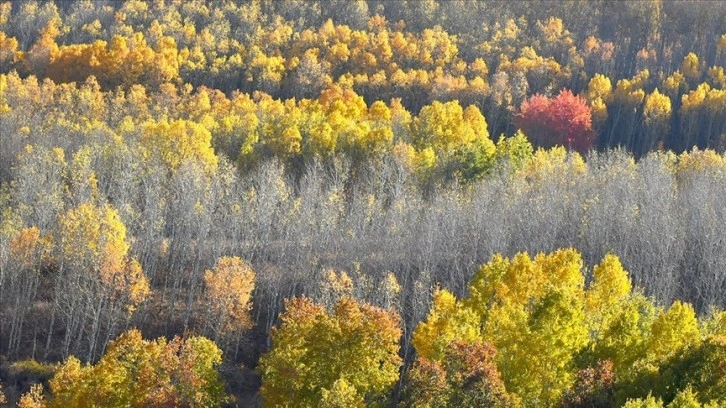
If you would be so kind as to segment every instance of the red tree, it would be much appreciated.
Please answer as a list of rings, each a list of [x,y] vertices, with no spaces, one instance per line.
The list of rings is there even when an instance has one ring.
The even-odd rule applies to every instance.
[[[515,116],[515,123],[531,140],[540,145],[547,147],[559,145],[582,152],[588,150],[594,141],[595,135],[592,129],[592,113],[584,98],[574,95],[570,90],[564,90],[556,97],[551,99],[538,93],[522,103],[519,114]]]

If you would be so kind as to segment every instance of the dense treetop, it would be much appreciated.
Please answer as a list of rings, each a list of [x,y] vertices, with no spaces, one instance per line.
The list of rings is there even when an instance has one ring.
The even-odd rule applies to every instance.
[[[368,105],[380,100],[389,104],[396,100],[415,114],[426,104],[456,100],[463,106],[475,105],[485,114],[490,134],[514,133],[514,118],[525,99],[535,95],[554,96],[567,89],[586,98],[595,118],[594,127],[600,148],[623,145],[640,155],[659,146],[680,150],[694,146],[724,148],[726,35],[723,31],[726,9],[722,2],[646,1],[633,2],[581,1],[574,2],[442,1],[327,1],[323,2],[227,1],[190,2],[133,0],[106,2],[5,2],[0,9],[0,72],[48,78],[57,83],[83,82],[93,75],[102,90],[128,89],[141,84],[149,93],[187,84],[196,89],[202,85],[229,94],[263,92],[275,99],[316,98],[337,85],[362,96]],[[290,154],[303,147],[284,139]],[[288,126],[284,138],[300,138]]]

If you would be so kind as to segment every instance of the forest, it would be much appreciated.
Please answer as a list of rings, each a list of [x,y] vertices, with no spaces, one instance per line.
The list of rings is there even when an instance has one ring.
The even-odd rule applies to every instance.
[[[635,1],[581,0],[284,0],[0,0],[0,406],[31,408],[76,407],[391,407],[724,408],[726,399],[726,1],[647,0]]]

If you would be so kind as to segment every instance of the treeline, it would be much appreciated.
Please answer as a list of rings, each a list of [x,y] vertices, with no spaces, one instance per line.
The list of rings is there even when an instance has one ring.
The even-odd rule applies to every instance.
[[[578,251],[566,249],[532,257],[522,252],[509,259],[498,254],[476,271],[468,283],[468,295],[459,299],[447,290],[436,289],[426,318],[412,333],[417,360],[401,374],[402,360],[399,353],[403,304],[399,303],[400,287],[390,275],[381,286],[389,304],[382,309],[360,299],[369,277],[328,270],[312,297],[301,296],[287,300],[279,325],[271,331],[272,347],[261,359],[257,369],[262,377],[261,399],[262,406],[366,407],[393,404],[415,407],[618,407],[717,408],[726,404],[726,376],[722,375],[726,356],[726,312],[715,311],[699,320],[691,304],[676,301],[668,307],[660,307],[635,287],[617,257],[608,253],[589,273]],[[203,337],[144,340],[139,330],[130,330],[112,342],[97,364],[82,365],[75,356],[56,366],[47,367],[50,393],[39,382],[19,399],[20,408],[119,406],[159,407],[164,406],[210,407],[237,403],[225,390],[219,370],[222,352],[214,343]],[[209,276],[222,275],[252,284],[255,275],[241,276],[231,272],[245,265],[237,258],[223,258]]]
[[[437,283],[463,297],[478,266],[496,253],[552,251],[562,247],[577,247],[591,266],[609,252],[619,255],[639,286],[665,306],[675,299],[689,300],[700,313],[725,304],[724,243],[726,176],[724,156],[709,150],[680,154],[653,152],[637,161],[621,149],[583,156],[560,147],[536,151],[522,133],[494,142],[488,137],[485,118],[476,107],[464,108],[456,102],[431,104],[414,116],[400,105],[376,103],[370,106],[343,87],[310,101],[277,101],[263,95],[227,97],[212,90],[168,87],[165,92],[148,93],[142,88],[104,93],[93,79],[79,86],[10,75],[0,75],[3,139],[0,250],[1,352],[10,359],[62,360],[71,355],[94,362],[108,349],[109,342],[128,327],[137,327],[149,338],[193,332],[213,338],[230,361],[242,360],[251,366],[266,348],[266,334],[275,326],[285,298],[319,292],[318,283],[329,268],[348,271],[360,281],[357,297],[380,306],[400,305],[401,357],[410,363],[414,357],[413,332],[428,310],[432,287]],[[242,262],[228,278],[211,279],[220,257],[240,256],[256,271],[254,289],[248,283],[249,270]],[[310,129],[313,121],[330,128],[330,150],[307,149],[321,133]],[[246,310],[245,292],[254,306],[249,320],[229,310]],[[575,96],[564,94],[543,105],[572,101]],[[233,387],[249,387],[255,381],[235,379]],[[231,287],[242,299],[223,297]]]
[[[545,1],[523,3],[504,1],[370,1],[278,2],[274,1],[154,2],[135,1],[5,2],[0,9],[0,73],[17,72],[64,83],[82,83],[92,75],[105,91],[142,85],[154,93],[169,83],[211,87],[227,94],[263,92],[275,99],[315,98],[335,85],[350,88],[367,102],[400,100],[401,105],[415,113],[430,103],[458,100],[462,106],[475,105],[486,115],[490,134],[513,134],[518,126],[515,119],[521,104],[536,93],[551,97],[566,89],[586,98],[594,117],[598,148],[623,146],[640,156],[655,148],[689,151],[692,147],[724,149],[726,129],[725,63],[726,35],[723,31],[726,9],[722,2],[652,1],[625,2],[579,1],[574,4]]]

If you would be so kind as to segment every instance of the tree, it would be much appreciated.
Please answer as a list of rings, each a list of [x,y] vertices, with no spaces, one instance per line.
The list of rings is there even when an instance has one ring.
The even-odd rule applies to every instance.
[[[322,392],[322,397],[320,405],[321,408],[362,408],[366,406],[363,398],[352,385],[348,383],[345,379],[342,378],[335,381],[331,390],[323,389]]]
[[[48,408],[73,406],[78,408],[99,406],[160,407],[174,406],[187,407],[200,407],[221,406],[227,399],[222,380],[216,368],[221,362],[222,353],[213,342],[203,337],[175,338],[171,341],[161,338],[154,340],[144,340],[138,330],[132,329],[111,342],[106,353],[96,364],[83,366],[76,357],[71,357],[60,367],[50,383],[51,398],[43,405]]]
[[[628,273],[624,269],[616,255],[608,254],[593,270],[593,280],[585,295],[585,308],[591,327],[590,329],[596,339],[603,335],[605,331],[622,310],[624,305],[630,298],[632,286]]]
[[[20,352],[20,348],[23,337],[23,329],[26,324],[27,313],[34,303],[36,299],[38,288],[41,282],[41,268],[49,263],[52,246],[52,240],[50,236],[42,236],[37,226],[19,230],[12,238],[10,244],[10,262],[3,269],[2,278],[3,294],[0,298],[0,307],[7,307],[15,313],[7,313],[10,329],[6,334],[8,355],[17,357]]]
[[[586,407],[609,407],[613,400],[615,376],[613,374],[611,361],[607,360],[605,361],[599,361],[596,366],[579,370],[577,374],[577,379],[573,387],[567,391],[563,399],[563,407],[567,408]]]
[[[515,117],[515,124],[529,137],[537,144],[548,147],[559,145],[581,152],[588,151],[596,137],[592,129],[592,110],[587,104],[584,98],[574,95],[570,90],[562,90],[555,99],[537,94],[522,103],[519,112]]]
[[[87,346],[86,361],[94,358],[118,328],[120,322],[125,318],[129,318],[136,307],[150,295],[149,284],[138,261],[128,256],[129,246],[126,235],[126,228],[115,209],[108,205],[102,206],[86,203],[69,210],[60,217],[57,237],[59,269],[55,278],[55,312],[60,312],[67,326],[63,346],[64,355],[68,355],[72,344],[77,351],[83,338]],[[48,339],[48,346],[53,330],[53,319],[51,319],[51,328]],[[104,331],[107,337],[100,337]]]
[[[213,341],[217,344],[223,335],[235,335],[239,337],[240,333],[252,325],[249,315],[251,296],[254,286],[254,272],[249,264],[237,257],[223,257],[218,260],[214,269],[206,271],[204,275],[205,286],[203,300],[206,310],[205,320],[208,330],[213,337]]]
[[[218,159],[213,150],[211,133],[205,127],[198,123],[182,119],[170,121],[164,119],[158,122],[150,121],[142,125],[141,144],[144,148],[146,157],[158,159],[167,166],[170,170],[174,171],[178,169],[184,161],[189,160],[195,161],[199,164],[208,172],[214,171],[218,164]]]
[[[662,400],[656,398],[652,396],[648,396],[647,398],[643,399],[637,398],[639,399],[631,399],[626,402],[623,406],[623,408],[663,408]]]
[[[665,141],[669,139],[669,135],[672,110],[670,98],[666,95],[660,93],[657,88],[653,92],[646,97],[643,109],[643,113],[645,128],[645,133],[642,137],[641,147],[638,151],[644,153],[649,151],[659,143],[662,145]]]
[[[449,346],[454,341],[471,343],[481,339],[481,334],[479,328],[479,317],[457,300],[455,296],[447,290],[439,289],[434,293],[431,308],[425,321],[418,324],[413,334],[413,344],[419,356],[434,361],[442,361]]]
[[[584,311],[584,279],[581,272],[583,266],[580,254],[570,248],[549,254],[539,254],[533,259],[522,252],[510,260],[497,255],[475,274],[469,286],[470,298],[464,301],[481,317],[482,338],[497,347],[497,364],[501,372],[508,390],[520,396],[525,404],[550,404],[560,400],[564,391],[570,387],[575,379],[574,356],[584,348],[588,340],[588,333]]]
[[[440,360],[432,360],[420,355],[408,374],[409,382],[407,386],[405,405],[413,407],[490,407],[500,408],[521,406],[517,397],[508,393],[495,362],[496,351],[491,345],[479,342],[468,343],[455,340],[448,344],[445,352]]]
[[[329,403],[335,394],[339,400],[345,394],[348,401],[358,401],[362,398],[369,402],[383,399],[390,388],[398,379],[398,372],[401,362],[398,352],[401,332],[398,316],[391,312],[382,310],[366,304],[361,304],[347,297],[341,298],[330,315],[323,307],[312,302],[309,298],[301,297],[285,301],[286,312],[280,316],[281,324],[271,332],[272,349],[261,358],[258,369],[264,379],[261,390],[265,406],[317,406],[324,402]]]

